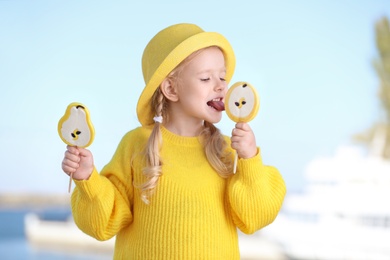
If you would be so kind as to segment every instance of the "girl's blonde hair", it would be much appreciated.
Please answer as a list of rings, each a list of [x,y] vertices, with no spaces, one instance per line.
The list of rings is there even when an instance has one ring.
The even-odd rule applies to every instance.
[[[204,123],[204,128],[200,135],[201,140],[204,146],[206,156],[209,162],[221,177],[226,178],[232,174],[233,165],[230,154],[227,150],[228,145],[225,140],[219,129],[212,124],[206,121]],[[156,120],[151,134],[149,138],[145,149],[146,159],[146,167],[143,169],[143,173],[147,180],[143,184],[138,187],[141,189],[141,199],[147,204],[157,185],[159,178],[162,174],[162,159],[160,156],[160,151],[162,144],[162,136],[160,128],[161,123]],[[159,87],[155,92],[152,98],[152,109],[157,117],[161,116],[166,123],[169,119],[167,111],[168,102]],[[193,53],[177,66],[168,76],[172,83],[173,84],[178,84],[180,73],[187,64],[198,54],[205,49],[201,49]]]

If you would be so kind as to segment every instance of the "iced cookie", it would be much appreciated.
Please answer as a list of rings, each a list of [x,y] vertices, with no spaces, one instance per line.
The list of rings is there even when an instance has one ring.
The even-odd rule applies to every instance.
[[[71,103],[67,108],[64,116],[60,120],[58,124],[58,132],[62,140],[67,144],[71,146],[76,146],[84,148],[88,146],[93,142],[94,138],[94,128],[90,119],[89,112],[87,108],[83,104],[79,103]]]
[[[260,103],[256,90],[253,86],[248,83],[244,82],[237,82],[230,87],[225,98],[225,108],[226,112],[230,119],[236,122],[248,122],[252,120],[257,114],[259,109]]]

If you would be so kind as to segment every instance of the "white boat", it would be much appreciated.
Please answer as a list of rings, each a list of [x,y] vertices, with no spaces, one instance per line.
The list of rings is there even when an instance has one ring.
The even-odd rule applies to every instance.
[[[115,238],[105,241],[99,241],[83,233],[75,224],[71,217],[65,221],[61,220],[47,220],[40,218],[38,214],[34,213],[28,213],[25,217],[25,232],[28,242],[35,247],[55,250],[64,251],[98,252],[104,254],[108,254],[112,255],[114,251]]]
[[[280,214],[273,224],[264,230],[264,235],[271,240],[281,245],[284,249],[286,255],[293,259],[367,259],[371,260],[390,259],[390,162],[378,157],[364,155],[358,148],[350,147],[341,147],[332,158],[319,158],[308,164],[306,172],[307,185],[302,194],[288,194]]]

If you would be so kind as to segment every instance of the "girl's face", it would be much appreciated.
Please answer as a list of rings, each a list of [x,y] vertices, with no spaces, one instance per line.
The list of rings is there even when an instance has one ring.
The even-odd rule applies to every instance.
[[[223,100],[227,91],[227,84],[225,80],[226,71],[224,57],[222,51],[217,47],[210,47],[201,51],[197,54],[192,59],[181,71],[178,76],[178,87],[177,85],[178,100],[176,103],[176,108],[181,111],[179,114],[184,120],[207,121],[211,123],[216,123],[221,120],[223,108]]]

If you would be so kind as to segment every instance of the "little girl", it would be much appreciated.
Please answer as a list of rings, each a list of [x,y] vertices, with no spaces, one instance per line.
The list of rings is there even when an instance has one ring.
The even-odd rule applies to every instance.
[[[137,113],[141,126],[129,132],[124,136],[111,160],[102,170],[100,175],[94,165],[90,150],[68,146],[62,164],[63,171],[68,174],[72,173],[76,185],[71,201],[74,220],[82,231],[99,240],[107,240],[116,235],[114,259],[240,259],[237,228],[248,235],[273,222],[280,209],[286,192],[285,184],[277,169],[263,165],[259,149],[256,145],[254,134],[247,123],[237,123],[230,138],[222,135],[214,125],[221,120],[224,98],[235,67],[235,55],[229,43],[220,33],[206,32],[194,24],[176,24],[159,32],[146,46],[142,60],[142,69],[146,85],[139,99]],[[239,157],[237,173],[232,174],[235,150]]]

